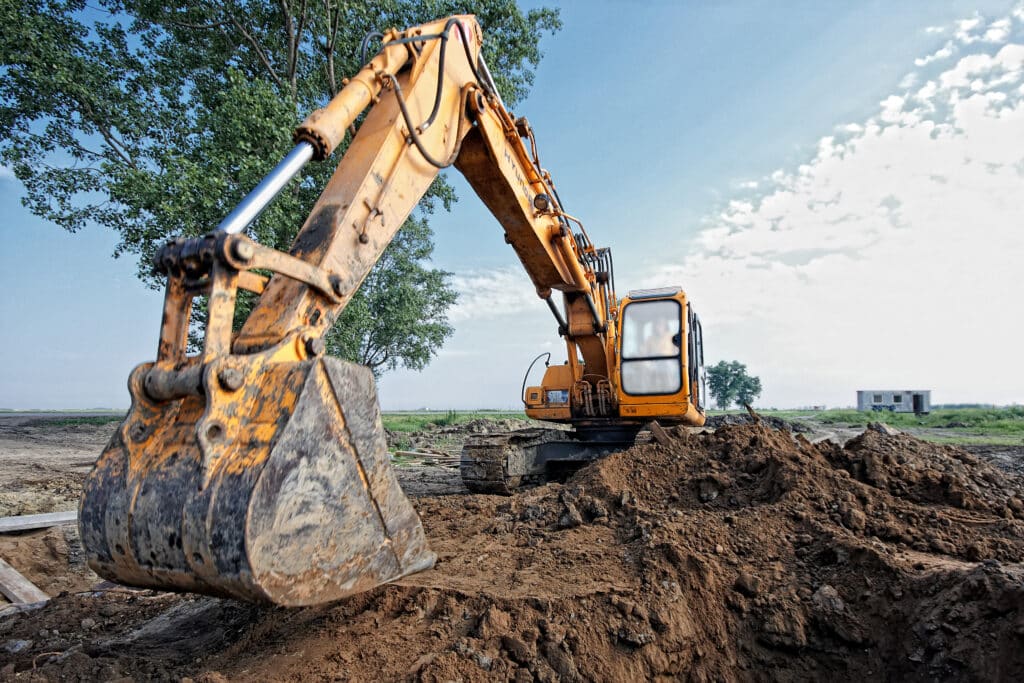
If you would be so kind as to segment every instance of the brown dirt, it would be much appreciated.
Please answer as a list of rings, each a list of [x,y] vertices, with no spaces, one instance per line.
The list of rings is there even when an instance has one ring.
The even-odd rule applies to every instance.
[[[74,525],[63,525],[44,529],[0,535],[0,556],[49,595],[56,595],[63,591],[75,592],[87,590],[99,582],[99,577],[86,566],[83,550]],[[0,601],[0,609],[6,603]]]
[[[984,444],[963,446],[965,450],[977,456],[982,460],[1001,469],[1018,474],[1024,475],[1024,446],[1000,445],[991,445]]]
[[[676,429],[670,446],[651,444],[613,455],[578,472],[566,484],[551,484],[510,497],[436,494],[450,474],[436,476],[415,502],[440,562],[435,569],[332,605],[298,610],[258,607],[210,598],[124,591],[62,595],[36,611],[0,618],[0,677],[21,680],[95,679],[294,680],[639,680],[684,678],[698,680],[927,680],[1023,680],[1024,663],[1024,508],[1021,477],[999,471],[961,450],[870,430],[845,446],[816,443],[759,425],[728,425],[713,433],[691,435]]]
[[[31,514],[73,509],[77,507],[82,482],[117,425],[117,418],[112,416],[111,422],[104,424],[58,424],[53,419],[19,415],[0,415],[0,516]]]

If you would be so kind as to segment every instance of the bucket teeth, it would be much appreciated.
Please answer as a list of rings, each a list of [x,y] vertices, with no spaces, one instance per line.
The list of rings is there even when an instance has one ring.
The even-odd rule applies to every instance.
[[[335,600],[432,566],[435,555],[428,549],[420,521],[390,468],[372,374],[367,368],[330,358],[268,365],[247,372],[245,390],[226,394],[208,386],[206,394],[153,405],[140,390],[140,370],[132,375],[133,408],[85,483],[79,523],[90,566],[107,579],[137,586],[213,594],[284,605],[311,605]],[[132,424],[156,424],[141,441],[132,440]]]

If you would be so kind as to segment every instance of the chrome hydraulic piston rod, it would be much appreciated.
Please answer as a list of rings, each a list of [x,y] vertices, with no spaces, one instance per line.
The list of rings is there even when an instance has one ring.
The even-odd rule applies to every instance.
[[[288,183],[313,157],[314,149],[310,143],[301,141],[291,151],[238,205],[217,227],[217,230],[233,233],[241,232],[256,219]]]

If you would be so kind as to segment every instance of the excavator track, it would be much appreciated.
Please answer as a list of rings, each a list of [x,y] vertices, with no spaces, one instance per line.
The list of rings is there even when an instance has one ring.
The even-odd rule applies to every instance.
[[[510,432],[471,436],[463,446],[460,463],[460,473],[465,486],[474,493],[510,495],[524,484],[536,483],[543,479],[543,472],[537,472],[536,456],[539,445],[564,437],[565,431],[540,428],[531,428]]]
[[[473,493],[511,495],[524,486],[541,484],[552,478],[555,473],[577,468],[588,462],[632,446],[634,441],[588,441],[579,439],[573,431],[546,428],[531,428],[509,432],[470,436],[464,445],[460,461],[460,472],[464,485]]]

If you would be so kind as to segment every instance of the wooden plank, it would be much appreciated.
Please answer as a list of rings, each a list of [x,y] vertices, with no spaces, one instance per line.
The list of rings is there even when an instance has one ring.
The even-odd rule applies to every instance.
[[[671,446],[675,440],[666,432],[657,420],[651,422],[647,425],[654,439],[660,444],[664,446]]]
[[[48,600],[49,596],[32,583],[2,559],[0,559],[0,592],[12,602],[17,603],[34,603]]]
[[[28,515],[23,515],[0,518],[0,533],[51,527],[57,525],[77,522],[77,511],[67,511]]]

